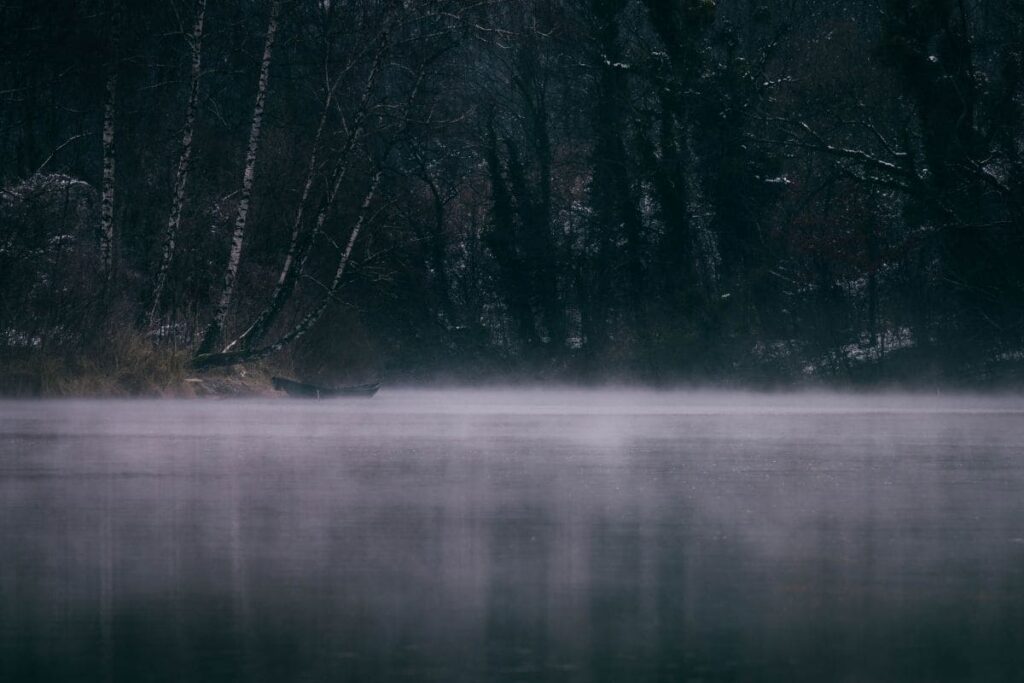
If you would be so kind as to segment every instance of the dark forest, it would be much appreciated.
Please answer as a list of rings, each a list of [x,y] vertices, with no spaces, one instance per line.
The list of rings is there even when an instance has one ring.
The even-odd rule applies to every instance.
[[[8,391],[45,392],[71,377],[104,375],[126,392],[198,373],[243,373],[284,366],[300,377],[330,379],[588,381],[878,384],[988,384],[1020,380],[1024,357],[1024,0],[357,0],[0,0],[0,380]]]

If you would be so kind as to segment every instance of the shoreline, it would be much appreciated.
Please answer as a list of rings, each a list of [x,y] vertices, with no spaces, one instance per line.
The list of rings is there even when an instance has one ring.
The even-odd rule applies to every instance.
[[[464,377],[426,378],[416,379],[407,377],[384,383],[388,389],[438,391],[563,391],[584,392],[620,391],[628,393],[699,393],[718,394],[741,393],[766,396],[798,396],[803,394],[874,395],[1011,397],[1024,395],[1024,384],[1018,381],[958,382],[923,381],[917,382],[854,382],[822,379],[763,382],[743,382],[735,380],[716,382],[645,382],[637,379],[615,378],[592,380],[482,375],[471,380]],[[177,400],[205,400],[263,398],[287,398],[286,393],[273,389],[270,377],[274,373],[265,368],[239,368],[231,370],[189,374],[168,383],[150,385],[142,388],[94,378],[74,377],[63,378],[60,384],[41,389],[23,384],[12,387],[9,376],[0,375],[0,400],[122,399]]]
[[[606,367],[599,374],[579,364],[524,364],[514,369],[484,364],[456,366],[448,370],[425,368],[354,367],[348,372],[335,370],[325,377],[316,372],[305,372],[288,358],[202,370],[192,369],[190,352],[159,347],[131,335],[116,335],[93,351],[77,350],[24,352],[0,358],[0,398],[141,398],[206,399],[280,396],[271,385],[271,377],[277,375],[329,386],[379,381],[390,387],[436,389],[604,389],[658,391],[736,391],[766,393],[838,392],[858,394],[905,393],[915,394],[954,393],[995,395],[1024,393],[1024,360],[978,362],[951,369],[926,356],[887,359],[886,365],[866,364],[848,367],[846,372],[805,374],[788,367],[756,364],[730,374],[716,376],[714,372],[664,373],[631,371],[625,368]]]

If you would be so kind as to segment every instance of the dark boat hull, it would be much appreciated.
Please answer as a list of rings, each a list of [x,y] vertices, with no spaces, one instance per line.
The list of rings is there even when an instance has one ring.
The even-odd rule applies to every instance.
[[[272,377],[272,384],[275,389],[286,392],[289,396],[303,398],[363,397],[368,398],[374,396],[380,388],[380,383],[374,383],[342,387],[324,387],[279,377]]]

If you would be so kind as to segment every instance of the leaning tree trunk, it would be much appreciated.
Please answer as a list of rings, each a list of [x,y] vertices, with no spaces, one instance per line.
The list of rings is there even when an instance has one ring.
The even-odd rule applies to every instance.
[[[319,146],[333,98],[334,89],[339,81],[329,90],[314,141],[302,194],[293,224],[291,238],[285,260],[269,302],[256,319],[243,333],[224,348],[224,352],[230,352],[237,348],[248,349],[256,348],[283,310],[293,291],[301,269],[316,236],[321,230],[332,207],[348,168],[348,157],[360,136],[368,108],[369,100],[384,54],[383,46],[375,58],[367,79],[355,120],[330,179],[327,192],[318,212],[313,229],[304,243],[300,238],[304,209],[313,184],[317,167]]]
[[[207,0],[197,0],[196,15],[191,41],[191,55],[192,59],[189,98],[187,103],[181,153],[175,179],[171,207],[166,230],[164,236],[160,262],[156,274],[148,320],[150,327],[155,324],[160,303],[174,252],[180,221],[193,146],[193,133],[198,101],[199,85],[201,73],[201,45]]]
[[[345,247],[340,255],[333,279],[320,303],[274,343],[260,348],[252,349],[243,349],[219,353],[198,354],[192,361],[195,368],[222,367],[261,359],[276,353],[303,336],[320,320],[335,298],[340,287],[356,241],[366,222],[373,199],[382,178],[382,171],[377,171],[361,205],[359,214]]]
[[[300,218],[297,217],[293,230],[292,238],[285,261],[269,302],[256,319],[242,334],[224,347],[224,353],[230,352],[238,348],[247,349],[254,349],[267,333],[290,298],[303,267],[315,242],[316,237],[321,231],[340,187],[347,173],[348,164],[339,164],[317,214],[313,227],[303,239],[299,239]]]
[[[200,354],[210,353],[219,343],[222,336],[224,323],[232,300],[236,283],[241,253],[244,240],[264,110],[274,41],[277,29],[281,0],[273,0],[265,42],[257,93],[252,119],[241,194],[238,206],[228,262],[225,271],[223,289],[213,318],[206,331],[198,352]]]
[[[289,245],[283,265],[271,297],[271,302],[259,315],[254,323],[237,338],[225,347],[226,352],[240,344],[246,349],[260,341],[290,294],[295,278],[294,264],[300,249],[300,236],[306,204],[315,178],[318,160],[319,148],[330,105],[330,98],[328,96],[313,143],[305,180],[293,223]]]
[[[101,271],[105,282],[109,282],[113,272],[114,211],[115,191],[115,124],[118,71],[118,58],[120,35],[120,0],[111,0],[110,11],[110,39],[106,81],[106,94],[104,112],[102,141],[103,163],[101,194],[101,216],[99,242],[100,249]]]

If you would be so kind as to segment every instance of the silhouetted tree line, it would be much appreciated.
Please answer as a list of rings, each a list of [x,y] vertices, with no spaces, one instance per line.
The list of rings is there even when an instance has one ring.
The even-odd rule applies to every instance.
[[[4,353],[87,353],[115,328],[132,328],[158,346],[187,349],[197,367],[225,366],[288,354],[315,368],[362,367],[404,376],[483,372],[525,376],[760,379],[828,375],[852,379],[997,377],[1024,361],[1024,0],[167,0],[0,0],[0,342]]]

